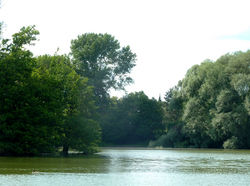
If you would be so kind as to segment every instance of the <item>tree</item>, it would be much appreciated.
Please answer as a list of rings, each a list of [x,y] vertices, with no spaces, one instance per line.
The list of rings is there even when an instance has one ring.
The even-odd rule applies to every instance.
[[[249,77],[250,73],[249,69],[250,61],[250,51],[246,52],[236,52],[232,54],[226,54],[214,62],[207,60],[199,65],[195,65],[189,69],[185,77],[182,81],[182,86],[174,91],[170,91],[167,95],[166,106],[167,124],[171,119],[171,110],[171,102],[174,103],[174,108],[178,108],[178,97],[181,102],[182,112],[173,112],[176,113],[183,113],[175,118],[175,121],[181,120],[184,124],[184,131],[181,135],[187,135],[188,138],[182,138],[188,140],[189,138],[189,145],[197,147],[214,147],[218,148],[222,147],[227,148],[250,148],[250,139],[248,136],[250,128],[249,115],[249,94],[250,90]],[[179,139],[176,135],[177,131],[169,130],[169,125],[167,125],[168,132],[175,141]],[[177,122],[173,122],[171,129],[179,127]]]
[[[103,133],[103,139],[105,143],[118,144],[122,145],[127,144],[138,144],[147,143],[151,140],[154,140],[163,134],[165,130],[165,126],[163,122],[163,111],[161,105],[158,101],[154,99],[150,99],[142,92],[137,92],[135,93],[131,93],[118,100],[119,99],[113,99],[110,107],[106,113],[107,114],[102,123]]]
[[[117,89],[124,89],[124,87],[132,82],[132,80],[129,76],[130,71],[135,65],[136,55],[132,53],[129,46],[123,47],[121,49],[119,42],[112,36],[108,34],[104,34],[86,33],[88,34],[79,35],[77,39],[71,41],[71,53],[73,57],[73,61],[76,66],[76,70],[80,75],[89,79],[89,85],[94,86],[94,94],[95,94],[97,103],[99,106],[107,101],[106,97],[107,98],[109,94],[109,90],[112,88]]]
[[[0,94],[0,152],[6,154],[13,154],[18,155],[29,154],[29,155],[52,151],[53,147],[53,128],[49,123],[43,122],[52,119],[47,114],[45,118],[42,111],[44,107],[41,103],[41,99],[32,91],[36,89],[36,82],[32,77],[32,72],[35,66],[35,61],[30,51],[25,49],[25,45],[30,45],[35,39],[39,32],[33,27],[23,27],[18,33],[14,34],[12,40],[3,39],[0,52],[0,87],[1,85]]]
[[[178,85],[168,91],[165,96],[164,113],[164,121],[166,124],[166,135],[162,137],[161,143],[160,145],[168,147],[185,147],[189,145],[189,139],[187,139],[187,136],[184,130],[185,123],[182,119],[183,111],[183,104],[184,100],[180,93],[182,83],[183,82],[179,81]]]
[[[242,148],[247,145],[248,142],[247,138],[249,131],[249,126],[248,121],[247,112],[244,107],[240,98],[234,90],[222,90],[217,99],[216,106],[215,116],[213,118],[212,123],[214,131],[215,138],[216,140],[221,142],[222,144],[233,137],[234,139],[234,148]]]
[[[92,89],[88,84],[88,79],[81,77],[76,73],[70,60],[67,56],[51,56],[45,55],[37,57],[38,65],[36,72],[36,76],[41,79],[45,79],[45,84],[49,86],[47,86],[47,91],[50,92],[50,102],[54,101],[55,105],[53,106],[58,110],[53,113],[57,116],[58,122],[57,124],[59,137],[60,140],[59,145],[63,146],[63,154],[67,156],[69,148],[70,148],[86,153],[90,153],[94,151],[100,140],[100,132],[98,123],[95,120],[95,111],[96,109],[93,98],[93,93]]]
[[[23,155],[37,155],[41,153],[47,153],[56,151],[58,147],[63,146],[65,155],[70,148],[86,153],[93,153],[100,139],[100,132],[98,123],[95,120],[96,107],[94,101],[92,88],[88,84],[88,79],[80,76],[76,73],[68,56],[53,56],[45,55],[34,58],[31,52],[24,47],[27,45],[31,45],[39,32],[34,27],[23,27],[18,33],[14,34],[12,40],[4,39],[2,41],[0,51],[0,154]]]

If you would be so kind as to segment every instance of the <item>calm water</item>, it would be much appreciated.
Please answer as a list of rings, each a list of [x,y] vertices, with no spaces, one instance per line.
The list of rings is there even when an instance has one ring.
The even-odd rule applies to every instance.
[[[21,185],[26,186],[33,185],[37,186],[42,185],[49,185],[72,186],[83,185],[90,186],[94,185],[101,186],[133,186],[144,185],[148,186],[177,185],[218,185],[222,186],[235,185],[239,186],[250,185],[250,151],[236,151],[214,150],[178,150],[172,149],[158,150],[134,148],[112,148],[103,149],[103,151],[94,156],[88,157],[64,158],[32,158],[0,157],[0,185],[9,186]]]

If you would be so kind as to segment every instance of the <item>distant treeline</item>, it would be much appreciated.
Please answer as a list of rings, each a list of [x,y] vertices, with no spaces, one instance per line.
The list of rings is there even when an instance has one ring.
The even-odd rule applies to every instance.
[[[149,144],[149,146],[178,147],[213,148],[250,148],[250,51],[223,55],[215,62],[208,60],[202,62],[201,65],[195,65],[188,70],[184,79],[179,81],[178,85],[167,91],[163,100],[148,99],[144,92],[132,93],[118,100],[114,98],[110,100],[110,106],[107,110],[101,123],[103,131],[103,140],[108,144],[122,145],[135,144]]]
[[[189,69],[184,79],[178,83],[178,85],[167,92],[165,98],[165,118],[167,133],[163,138],[164,146],[177,147],[182,147],[235,148],[250,148],[250,60],[250,51],[245,52],[239,52],[224,55],[214,62],[207,60],[199,65],[195,65]]]
[[[136,62],[136,54],[132,53],[129,46],[121,47],[118,41],[113,36],[106,34],[87,33],[79,36],[71,42],[71,51],[69,55],[44,55],[35,57],[26,47],[32,45],[39,33],[34,26],[24,27],[10,39],[4,39],[0,37],[0,155],[38,155],[42,153],[50,153],[62,151],[65,156],[70,149],[87,154],[96,152],[98,145],[144,145],[172,147],[250,148],[250,92],[250,52],[239,52],[223,56],[214,62],[208,60],[199,65],[193,66],[187,73],[184,79],[166,93],[164,100],[149,99],[143,92],[131,93],[121,98],[111,97],[109,93],[111,89],[125,90],[125,86],[133,82],[129,75]]]

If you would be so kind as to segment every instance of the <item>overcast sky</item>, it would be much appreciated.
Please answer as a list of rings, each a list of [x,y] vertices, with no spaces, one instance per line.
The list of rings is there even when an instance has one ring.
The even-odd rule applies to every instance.
[[[119,40],[122,46],[130,44],[131,50],[137,54],[137,65],[132,72],[131,76],[135,81],[133,85],[127,87],[128,92],[138,91],[143,90],[148,96],[158,98],[160,94],[163,98],[165,92],[185,76],[186,71],[194,64],[199,64],[204,60],[208,58],[214,60],[226,53],[242,50],[243,51],[250,49],[250,0],[134,0],[2,0],[2,7],[0,10],[0,20],[5,22],[4,32],[4,36],[8,37],[19,30],[22,26],[35,25],[40,32],[39,41],[32,49],[34,55],[50,54],[54,54],[59,47],[61,53],[68,53],[70,49],[70,41],[79,35],[87,32],[104,33],[109,33]],[[112,95],[121,95],[121,93],[116,93],[112,92]]]

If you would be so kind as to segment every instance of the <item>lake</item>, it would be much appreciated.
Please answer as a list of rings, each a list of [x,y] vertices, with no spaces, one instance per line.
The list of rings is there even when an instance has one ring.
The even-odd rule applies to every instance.
[[[47,158],[41,157],[0,157],[0,185],[9,186],[19,185],[26,186],[34,185],[37,186],[42,185],[48,186],[52,185],[69,186],[76,186],[80,185],[93,186],[136,186],[143,185],[147,186],[180,185],[208,185],[212,186],[214,185],[227,186],[232,185],[239,186],[250,185],[250,150],[223,150],[179,149],[162,149],[130,148],[103,148],[101,152],[93,156],[83,157],[56,158],[54,157]]]

